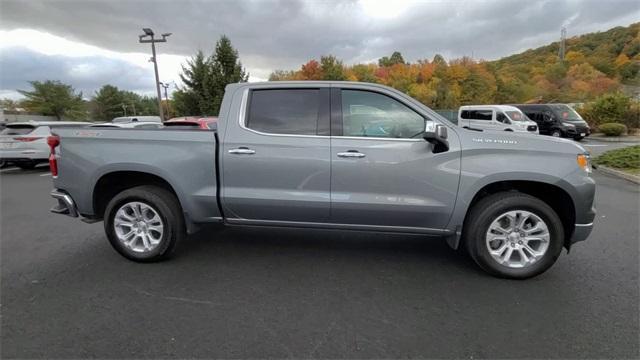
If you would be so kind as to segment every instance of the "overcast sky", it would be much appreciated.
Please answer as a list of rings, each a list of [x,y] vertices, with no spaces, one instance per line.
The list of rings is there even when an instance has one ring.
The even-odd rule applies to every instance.
[[[398,49],[408,61],[431,57],[438,52],[447,58],[472,55],[476,58],[493,59],[558,40],[562,24],[567,26],[569,36],[628,25],[640,19],[639,1],[617,0],[553,0],[419,1],[396,0],[306,1],[124,1],[0,0],[0,97],[18,98],[17,89],[30,89],[27,81],[51,79],[69,83],[89,97],[101,86],[107,83],[144,94],[154,94],[154,80],[149,45],[137,43],[142,27],[152,27],[156,33],[171,32],[168,43],[158,44],[158,58],[161,81],[179,83],[180,64],[200,48],[209,54],[221,34],[229,35],[253,81],[264,80],[274,69],[296,69],[307,60],[332,53],[348,64],[374,61]]]

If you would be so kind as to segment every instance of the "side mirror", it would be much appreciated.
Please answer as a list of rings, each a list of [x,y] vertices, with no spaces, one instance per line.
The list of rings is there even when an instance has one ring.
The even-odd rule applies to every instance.
[[[447,140],[448,136],[447,129],[444,125],[437,124],[430,120],[425,120],[425,130],[423,134],[423,138],[430,143],[434,144],[434,148],[433,152],[436,153],[447,151],[449,149],[449,145]]]

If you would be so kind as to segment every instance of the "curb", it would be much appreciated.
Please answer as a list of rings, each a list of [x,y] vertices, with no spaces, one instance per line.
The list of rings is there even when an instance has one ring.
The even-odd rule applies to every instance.
[[[626,173],[622,171],[601,165],[597,165],[597,166],[596,170],[603,173],[621,178],[634,183],[640,185],[640,176],[638,176]]]
[[[636,137],[637,136],[629,137],[631,136],[621,137],[613,137],[595,136],[591,136],[587,139],[605,142],[621,142],[636,143],[640,143],[640,138]]]

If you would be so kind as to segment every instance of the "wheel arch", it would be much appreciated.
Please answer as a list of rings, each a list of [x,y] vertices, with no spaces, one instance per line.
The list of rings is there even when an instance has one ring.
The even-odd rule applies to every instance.
[[[551,207],[558,215],[563,225],[565,236],[564,241],[564,245],[568,250],[571,244],[570,240],[575,229],[576,211],[576,207],[572,196],[569,191],[556,183],[538,180],[517,179],[519,180],[497,180],[480,185],[477,190],[472,193],[464,203],[467,203],[464,213],[459,215],[458,219],[459,229],[455,238],[449,239],[449,243],[454,249],[459,246],[461,230],[467,219],[470,211],[474,205],[487,196],[500,192],[516,191],[530,195],[541,200]]]

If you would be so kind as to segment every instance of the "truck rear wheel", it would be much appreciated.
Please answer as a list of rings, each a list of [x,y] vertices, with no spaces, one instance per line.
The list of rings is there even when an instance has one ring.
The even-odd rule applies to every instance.
[[[104,220],[105,231],[112,246],[123,256],[133,261],[146,262],[158,261],[167,258],[171,255],[177,244],[185,235],[185,225],[180,205],[174,194],[161,187],[144,185],[132,188],[123,191],[116,195],[108,204],[105,211]]]
[[[559,217],[551,207],[539,199],[519,192],[501,192],[486,197],[473,206],[465,222],[463,233],[463,239],[471,256],[480,267],[491,274],[500,277],[516,279],[525,279],[539,275],[551,267],[559,256],[563,248],[564,230]]]

